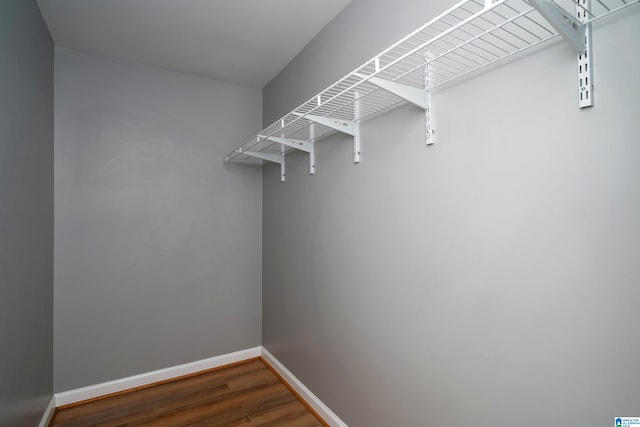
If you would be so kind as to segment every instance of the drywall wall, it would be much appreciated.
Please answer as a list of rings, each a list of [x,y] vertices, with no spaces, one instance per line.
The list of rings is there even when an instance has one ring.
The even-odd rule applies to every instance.
[[[53,43],[34,1],[8,0],[0,2],[0,427],[30,427],[37,424],[52,394],[53,310]]]
[[[105,57],[56,48],[55,61],[55,192],[55,315],[54,390],[63,391],[253,347],[261,343],[261,173],[253,168],[229,167],[222,161],[229,148],[259,129],[261,116],[261,91]]]
[[[596,107],[584,111],[577,108],[575,59],[567,44],[560,42],[434,95],[438,144],[425,148],[423,112],[407,105],[362,125],[363,163],[352,165],[352,140],[338,135],[316,144],[316,176],[308,176],[306,157],[291,155],[287,162],[287,183],[279,183],[278,167],[265,166],[263,181],[263,344],[350,426],[516,425],[530,427],[559,424],[595,427],[612,424],[614,415],[638,415],[640,331],[636,309],[640,296],[640,132],[639,87],[633,83],[640,71],[640,12],[637,8],[618,19],[596,25],[594,39]],[[384,2],[353,1],[337,19],[360,16],[326,28],[333,34],[321,34],[301,55],[308,63],[293,62],[287,70],[264,91],[267,122],[301,101],[295,78],[289,91],[287,77],[301,70],[323,68],[333,75],[346,73],[362,62],[332,64],[330,53],[358,48],[349,42],[351,35],[397,33],[402,20],[391,19],[393,30],[374,19]],[[402,17],[422,13],[416,1],[393,2]],[[311,88],[322,90],[313,74],[303,74]],[[362,37],[362,47],[371,50]]]

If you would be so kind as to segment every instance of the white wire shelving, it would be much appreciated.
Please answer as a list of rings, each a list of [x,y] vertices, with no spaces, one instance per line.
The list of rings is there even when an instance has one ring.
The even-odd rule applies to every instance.
[[[578,73],[578,106],[585,107],[593,106],[591,52],[591,23],[599,19],[639,3],[639,0],[483,0],[464,0],[441,14],[267,127],[225,157],[226,162],[255,159],[279,163],[281,167],[281,180],[285,181],[285,156],[292,150],[300,150],[309,154],[309,174],[315,173],[315,141],[339,131],[354,137],[354,162],[360,162],[360,146],[359,123],[401,103],[410,102],[425,110],[425,134],[427,145],[434,142],[435,134],[431,124],[431,91],[450,84],[473,73],[562,35],[575,49]]]

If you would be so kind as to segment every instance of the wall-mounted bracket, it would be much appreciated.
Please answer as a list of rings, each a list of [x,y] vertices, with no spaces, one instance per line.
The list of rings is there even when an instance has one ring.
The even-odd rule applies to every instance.
[[[403,99],[421,108],[426,110],[428,107],[425,90],[404,84],[377,77],[370,77],[360,74],[355,74],[363,78],[368,78],[368,81],[374,85]]]
[[[360,122],[361,114],[361,97],[359,92],[355,90],[354,97],[354,104],[353,111],[354,119],[355,127],[354,125],[353,148],[353,160],[354,164],[360,163],[361,151]]]
[[[280,160],[281,158],[280,165],[280,176],[281,182],[285,182],[286,178],[286,173],[285,156],[286,152],[285,145],[281,144],[280,147]]]
[[[258,135],[263,140],[267,140],[281,144],[293,148],[303,151],[308,152],[310,151],[310,145],[309,141],[282,137],[270,136]]]
[[[308,141],[306,140],[293,139],[289,138],[272,136],[267,136],[259,135],[258,137],[262,139],[278,143],[282,145],[303,151],[309,154],[309,173],[313,175],[315,172],[315,145],[313,140]]]
[[[585,33],[584,35],[585,47],[583,51],[579,51],[577,55],[578,62],[577,66],[578,70],[578,101],[580,109],[594,106],[593,75],[592,50],[592,36],[591,23],[585,25]],[[579,21],[584,22],[589,19],[588,12],[591,8],[591,0],[576,0],[576,16]]]
[[[279,153],[264,152],[252,151],[241,151],[241,154],[246,155],[267,161],[275,163],[280,164],[281,168],[281,182],[285,182],[285,157],[284,146],[281,146],[281,152]]]
[[[267,161],[280,164],[282,160],[280,154],[276,153],[265,152],[249,151],[243,151],[242,154],[261,159]]]
[[[585,24],[561,7],[552,0],[528,0],[531,5],[546,19],[553,28],[579,52],[584,51],[586,47],[585,44]]]
[[[575,48],[577,52],[578,67],[578,103],[580,108],[590,107],[594,105],[593,96],[593,80],[591,28],[591,24],[585,23],[590,19],[587,15],[591,7],[591,0],[576,0],[576,17],[574,17],[568,12],[558,5],[552,0],[529,0],[530,4],[557,30],[559,34]]]
[[[356,131],[355,129],[356,125],[354,121],[349,120],[335,119],[330,117],[326,117],[322,116],[309,114],[305,115],[301,113],[293,113],[298,116],[299,116],[311,121],[328,127],[351,136],[355,136]]]
[[[427,53],[424,70],[424,89],[415,87],[381,78],[377,77],[371,77],[361,74],[355,73],[358,77],[366,79],[372,84],[403,99],[408,102],[417,106],[425,111],[425,120],[426,144],[430,145],[435,143],[435,130],[433,129],[430,86],[430,81],[432,70],[429,54]]]
[[[427,52],[425,56],[424,81],[426,103],[425,114],[425,137],[426,145],[431,145],[435,143],[435,131],[433,123],[433,116],[431,90],[430,89],[433,70],[432,57],[431,53]]]
[[[316,130],[316,126],[313,122],[309,128],[309,149],[310,147],[309,154],[309,174],[314,176],[315,172],[315,146]]]
[[[310,139],[315,141],[315,124],[319,124],[330,128],[340,132],[354,137],[354,162],[359,163],[359,126],[357,120],[346,120],[310,114],[294,113],[296,115],[304,118],[312,122],[310,126]],[[320,100],[318,100],[318,101],[320,105]]]

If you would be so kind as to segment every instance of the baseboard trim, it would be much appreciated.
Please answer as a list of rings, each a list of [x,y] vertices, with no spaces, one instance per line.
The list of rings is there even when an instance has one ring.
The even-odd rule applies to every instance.
[[[261,351],[261,357],[271,368],[277,372],[280,376],[320,417],[332,427],[348,427],[346,423],[341,420],[335,413],[316,396],[272,354],[262,346]]]
[[[50,424],[52,420],[55,413],[56,407],[56,400],[55,396],[56,395],[52,396],[47,407],[44,412],[38,427],[48,427]]]
[[[314,394],[290,371],[271,353],[262,346],[248,349],[146,373],[55,394],[52,398],[46,410],[39,427],[48,427],[56,409],[77,404],[132,389],[140,388],[154,384],[173,380],[178,378],[260,357],[309,407],[313,411],[331,427],[349,427],[337,415]]]
[[[56,393],[54,402],[57,407],[62,407],[132,389],[164,381],[169,380],[207,370],[216,368],[250,359],[260,357],[261,353],[262,347],[256,347],[243,350],[193,362],[116,380],[59,393]]]

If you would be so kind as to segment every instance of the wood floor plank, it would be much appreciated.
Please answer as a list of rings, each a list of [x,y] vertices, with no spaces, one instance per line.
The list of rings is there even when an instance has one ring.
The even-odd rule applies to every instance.
[[[265,426],[273,423],[282,422],[291,418],[295,418],[305,414],[309,411],[296,399],[273,408],[268,408],[251,415],[251,419],[252,425],[259,426]]]
[[[285,385],[279,384],[273,384],[273,385],[253,387],[249,389],[229,393],[221,398],[206,399],[189,405],[174,411],[166,412],[162,413],[160,417],[153,417],[144,419],[145,424],[139,424],[143,425],[156,426],[155,422],[158,418],[163,421],[168,420],[174,425],[181,425],[195,422],[199,419],[205,418],[210,414],[215,414],[224,412],[237,407],[243,407],[243,404],[254,399],[259,399],[264,395],[282,390]],[[165,424],[157,424],[159,426]]]
[[[242,365],[225,368],[224,372],[218,371],[209,372],[183,379],[179,379],[162,385],[162,387],[155,386],[136,391],[136,400],[146,402],[151,400],[156,401],[160,404],[160,400],[172,395],[182,395],[185,393],[190,393],[194,390],[200,390],[204,387],[216,387],[225,384],[228,378],[236,378],[243,375],[251,374],[257,372],[264,371],[264,366],[261,361],[255,360]],[[91,405],[85,405],[81,404],[62,408],[61,416],[61,420],[65,420],[84,416],[87,411],[94,413],[101,411],[110,412],[117,408],[121,408],[127,405],[131,398],[128,393],[123,393],[105,399],[101,399],[91,403]]]
[[[59,408],[50,427],[134,427],[138,426],[157,427],[213,426],[218,427],[322,426],[327,425],[316,417],[261,360],[257,359],[228,367],[105,397],[80,404]]]

